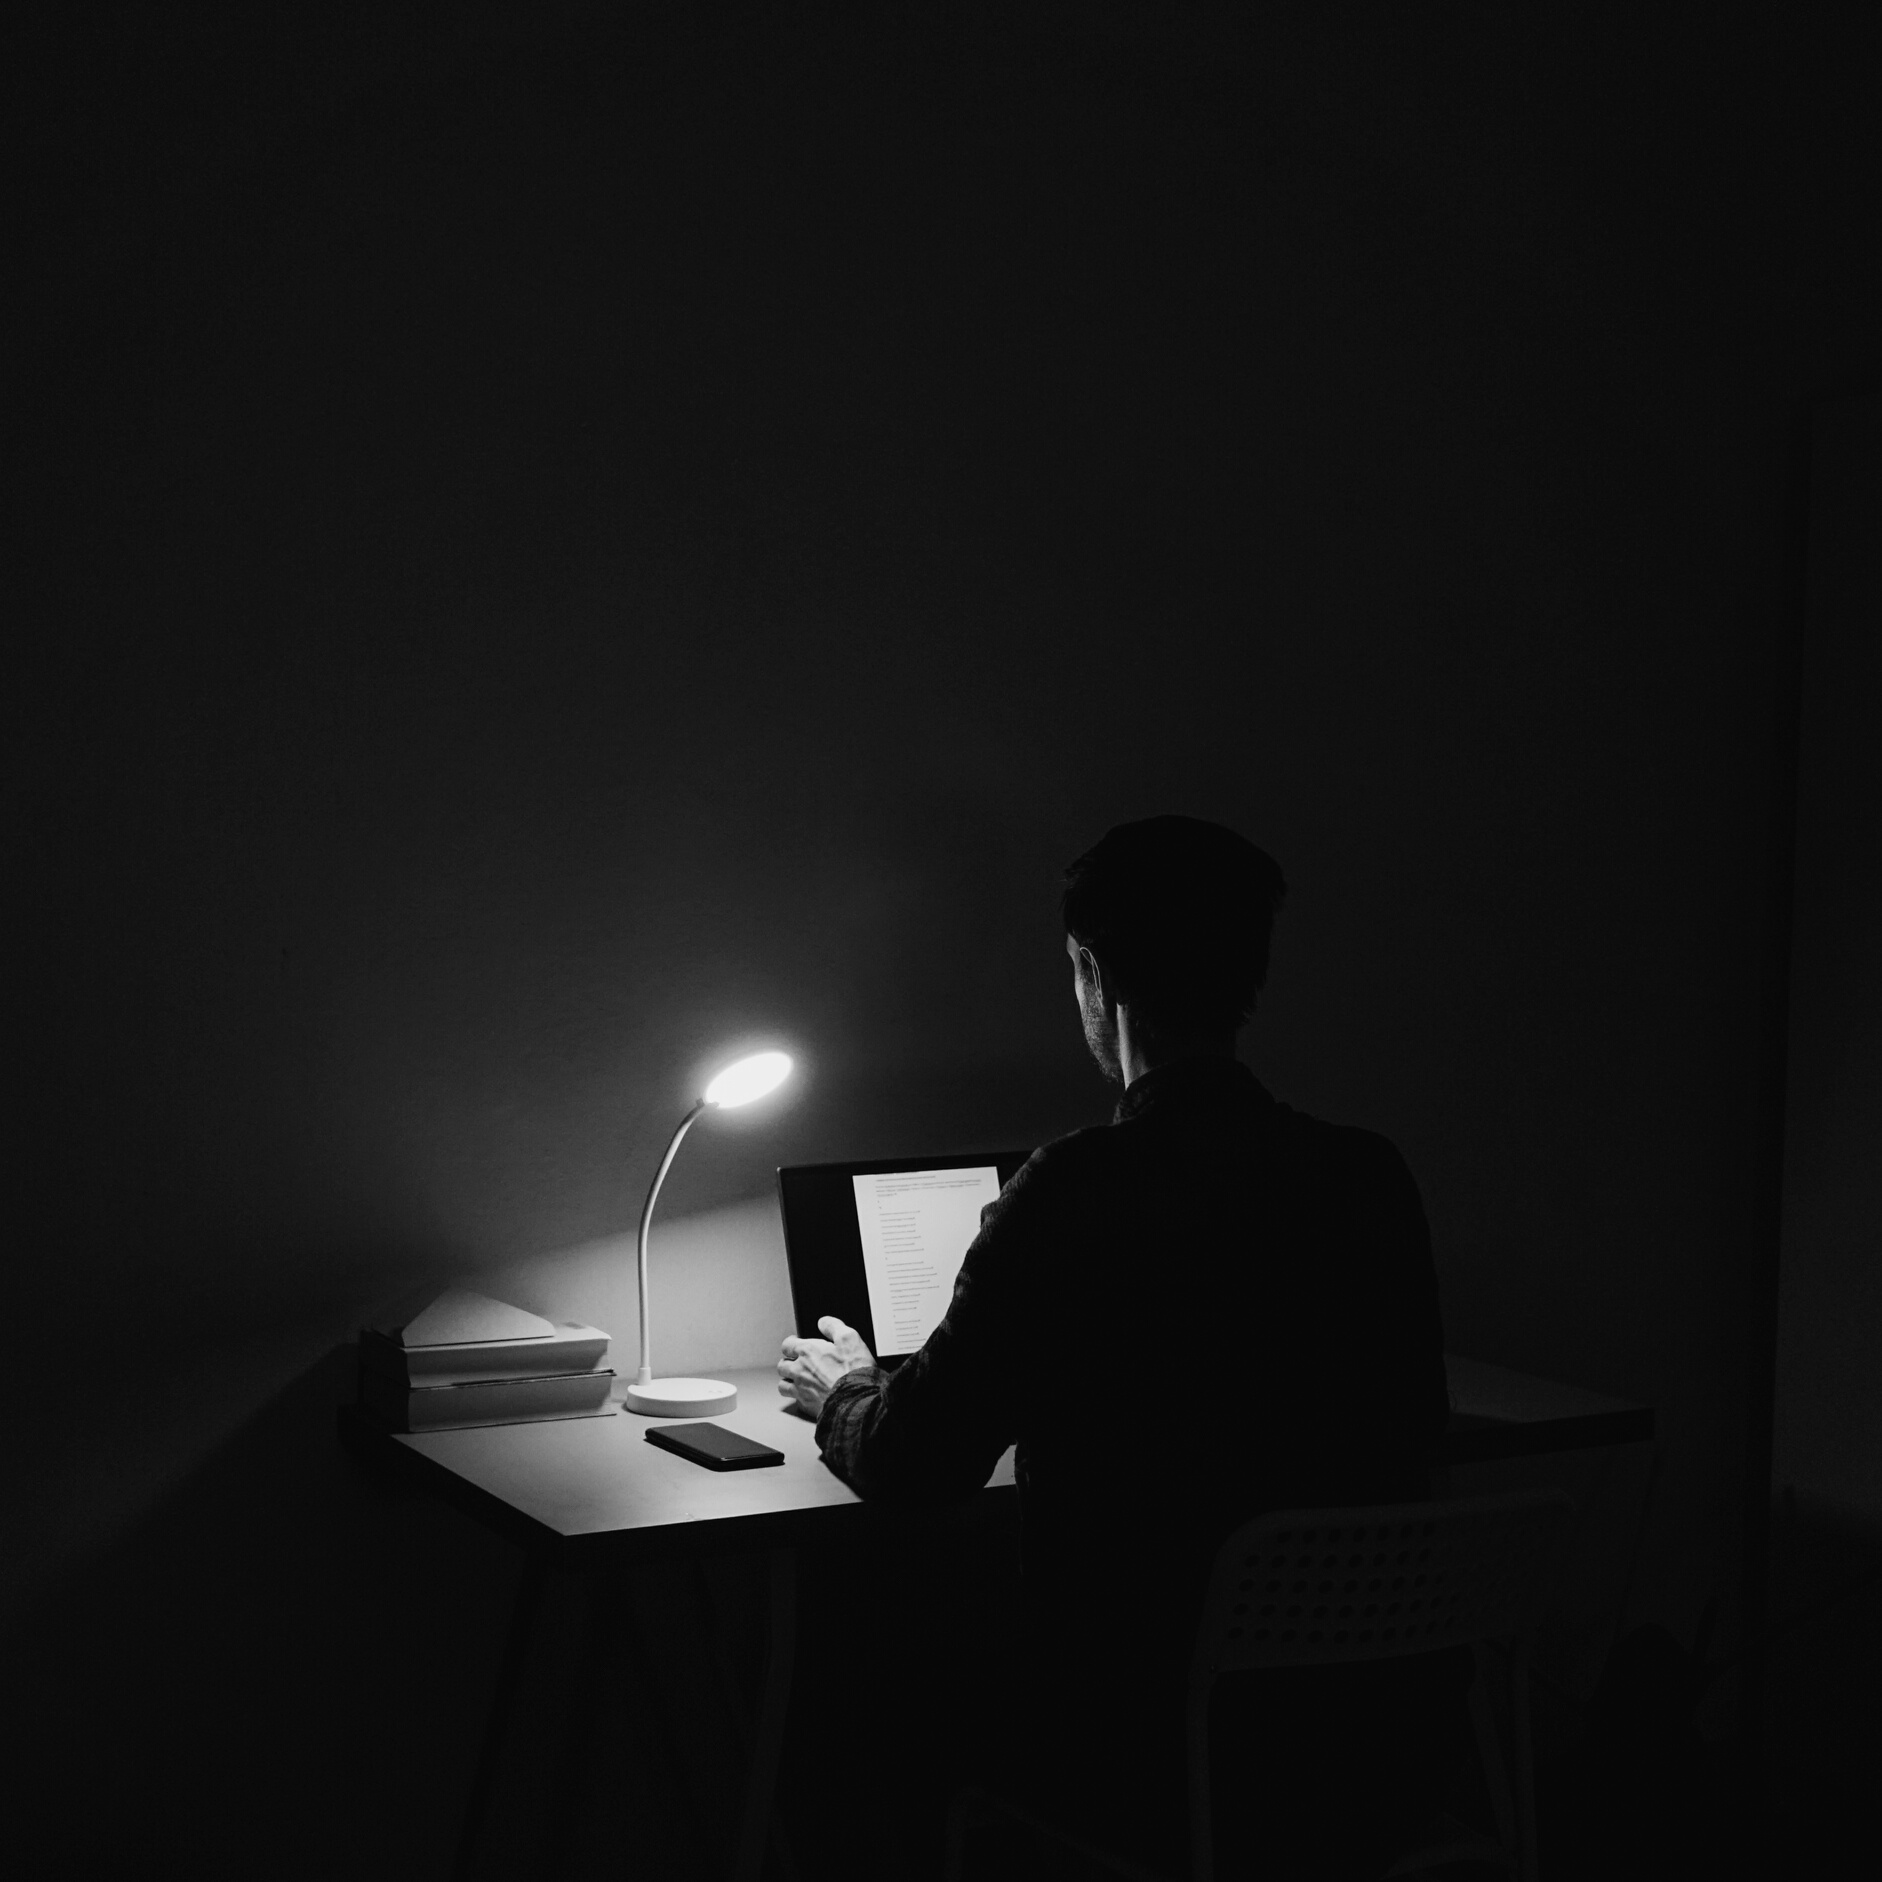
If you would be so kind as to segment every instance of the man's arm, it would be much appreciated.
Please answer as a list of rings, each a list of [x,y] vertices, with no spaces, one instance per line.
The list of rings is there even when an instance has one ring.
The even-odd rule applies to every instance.
[[[920,1350],[891,1375],[869,1363],[845,1372],[830,1384],[818,1416],[818,1444],[829,1466],[865,1498],[933,1500],[964,1496],[985,1485],[1000,1457],[1022,1430],[1028,1375],[1025,1347],[1025,1289],[1052,1234],[1050,1196],[1041,1192],[1037,1153],[982,1213],[981,1228],[962,1263],[947,1314]]]
[[[781,1343],[781,1357],[777,1368],[780,1378],[779,1392],[789,1406],[814,1422],[819,1418],[830,1391],[847,1373],[877,1370],[875,1360],[857,1330],[833,1316],[824,1316],[817,1322],[824,1337],[787,1335]]]

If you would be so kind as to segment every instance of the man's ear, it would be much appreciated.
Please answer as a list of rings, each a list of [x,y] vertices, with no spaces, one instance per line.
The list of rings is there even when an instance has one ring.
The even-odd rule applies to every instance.
[[[1107,986],[1105,975],[1098,959],[1089,947],[1080,943],[1078,951],[1085,974],[1097,992],[1101,1007],[1108,1008],[1113,1002],[1114,994]]]

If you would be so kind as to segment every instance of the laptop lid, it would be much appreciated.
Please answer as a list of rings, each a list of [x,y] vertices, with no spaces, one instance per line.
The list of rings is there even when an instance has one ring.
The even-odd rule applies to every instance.
[[[819,1336],[818,1319],[831,1314],[856,1328],[884,1368],[892,1370],[917,1350],[946,1313],[962,1258],[978,1232],[980,1213],[1031,1154],[1012,1150],[942,1156],[917,1156],[778,1168],[777,1174],[795,1323],[800,1336]]]

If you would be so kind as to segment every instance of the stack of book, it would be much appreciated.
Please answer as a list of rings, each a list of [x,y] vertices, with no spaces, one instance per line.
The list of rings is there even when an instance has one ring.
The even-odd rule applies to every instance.
[[[613,1414],[610,1395],[616,1376],[607,1364],[609,1336],[597,1328],[570,1322],[557,1323],[482,1295],[455,1288],[431,1294],[415,1307],[398,1307],[377,1325],[361,1329],[359,1345],[359,1401],[367,1411],[394,1431],[415,1432]]]

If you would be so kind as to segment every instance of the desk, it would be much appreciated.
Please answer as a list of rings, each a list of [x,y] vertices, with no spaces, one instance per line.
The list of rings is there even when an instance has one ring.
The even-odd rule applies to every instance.
[[[719,1372],[740,1392],[729,1426],[785,1453],[784,1465],[717,1473],[645,1442],[649,1425],[681,1422],[629,1414],[417,1434],[391,1434],[354,1405],[339,1408],[340,1439],[360,1462],[437,1495],[524,1550],[525,1569],[499,1666],[497,1686],[459,1839],[456,1874],[467,1872],[487,1806],[543,1583],[549,1573],[593,1574],[721,1554],[762,1553],[768,1560],[764,1673],[746,1748],[748,1775],[733,1873],[738,1882],[757,1882],[772,1821],[772,1804],[788,1708],[796,1621],[795,1548],[810,1538],[827,1539],[844,1524],[923,1528],[929,1513],[866,1504],[822,1464],[813,1423],[784,1408],[772,1367]],[[1012,1456],[1008,1451],[975,1506],[939,1518],[946,1523],[1000,1518],[1017,1510]]]
[[[618,1570],[656,1560],[760,1550],[770,1558],[765,1669],[751,1734],[748,1781],[734,1873],[737,1882],[757,1882],[767,1836],[789,1693],[795,1622],[795,1546],[808,1538],[827,1539],[840,1523],[907,1522],[909,1513],[868,1506],[821,1464],[812,1423],[783,1408],[773,1367],[723,1373],[740,1391],[731,1427],[784,1452],[784,1466],[724,1473],[710,1471],[644,1441],[650,1421],[630,1414],[425,1434],[390,1434],[351,1406],[340,1409],[341,1439],[355,1455],[443,1498],[525,1550],[526,1566],[460,1842],[460,1870],[474,1846],[544,1573]],[[1453,1411],[1443,1462],[1464,1463],[1642,1441],[1654,1436],[1652,1410],[1475,1361],[1446,1356]],[[1010,1451],[976,1504],[984,1512],[1000,1512],[1016,1496]]]
[[[1446,1367],[1453,1411],[1442,1460],[1447,1464],[1474,1463],[1652,1440],[1656,1432],[1653,1409],[1482,1362],[1446,1354]]]

